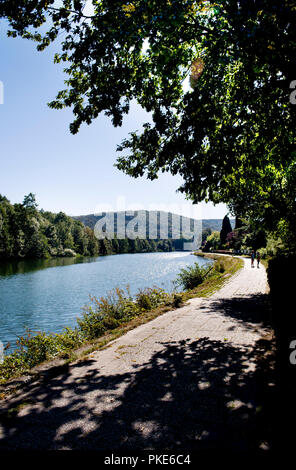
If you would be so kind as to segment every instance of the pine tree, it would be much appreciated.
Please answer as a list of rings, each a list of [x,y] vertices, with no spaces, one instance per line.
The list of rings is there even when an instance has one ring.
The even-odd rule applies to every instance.
[[[226,215],[223,220],[222,225],[222,227],[220,233],[220,237],[221,245],[224,245],[226,242],[227,237],[228,233],[232,232],[232,228],[228,215]]]

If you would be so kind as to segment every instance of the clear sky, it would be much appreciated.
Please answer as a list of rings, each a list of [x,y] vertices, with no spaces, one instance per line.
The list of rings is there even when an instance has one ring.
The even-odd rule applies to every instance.
[[[4,86],[4,103],[0,105],[0,134],[1,138],[0,157],[0,193],[8,198],[12,203],[22,202],[24,195],[31,192],[35,194],[40,208],[56,212],[63,211],[70,215],[90,214],[102,210],[144,209],[165,210],[200,218],[222,218],[228,212],[225,205],[200,204],[197,209],[192,207],[181,193],[175,192],[182,182],[180,177],[174,177],[169,174],[161,174],[158,180],[152,182],[143,178],[133,179],[118,170],[113,166],[116,160],[116,146],[132,131],[141,128],[141,124],[147,121],[147,114],[135,103],[121,128],[113,128],[110,119],[102,115],[89,126],[84,125],[76,136],[70,135],[69,124],[73,118],[69,109],[59,111],[49,109],[47,103],[55,98],[57,92],[64,88],[62,67],[52,63],[57,46],[53,45],[43,52],[37,52],[35,44],[27,40],[7,38],[5,21],[0,22],[0,80]]]

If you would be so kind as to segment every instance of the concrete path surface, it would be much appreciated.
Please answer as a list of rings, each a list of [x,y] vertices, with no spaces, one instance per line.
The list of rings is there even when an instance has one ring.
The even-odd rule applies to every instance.
[[[266,307],[267,279],[264,267],[251,269],[249,258],[241,270],[226,283],[223,288],[207,299],[194,298],[183,307],[166,313],[150,322],[140,326],[111,343],[107,349],[93,353],[86,359],[71,365],[65,370],[45,383],[33,383],[20,393],[1,402],[2,416],[0,427],[0,449],[81,449],[116,450],[225,449],[247,450],[268,447],[268,430],[263,422],[262,411],[269,388],[273,385],[265,374],[266,365],[262,359],[265,346],[263,337],[270,332]],[[13,410],[7,414],[2,413],[8,409]]]

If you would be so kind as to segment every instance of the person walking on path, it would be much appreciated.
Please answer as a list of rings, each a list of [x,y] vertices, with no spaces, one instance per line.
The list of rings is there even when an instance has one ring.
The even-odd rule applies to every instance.
[[[254,266],[255,254],[254,250],[252,250],[251,255],[251,266],[253,269]]]
[[[259,265],[261,257],[259,252],[258,251],[256,255],[257,263],[257,268],[259,268]]]

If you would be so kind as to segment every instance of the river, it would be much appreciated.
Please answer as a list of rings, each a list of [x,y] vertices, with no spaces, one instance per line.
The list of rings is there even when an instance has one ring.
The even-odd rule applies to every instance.
[[[90,303],[89,295],[98,297],[102,296],[117,286],[123,288],[129,284],[131,294],[135,295],[139,289],[155,286],[161,287],[168,291],[174,290],[173,283],[181,269],[197,262],[201,265],[208,265],[211,260],[194,256],[187,252],[172,252],[166,253],[149,253],[124,254],[100,257],[39,260],[31,260],[0,264],[0,340],[5,344],[12,343],[7,353],[15,348],[17,337],[22,335],[28,327],[31,331],[60,332],[66,326],[74,327],[76,323],[76,318],[81,315],[83,306]]]

